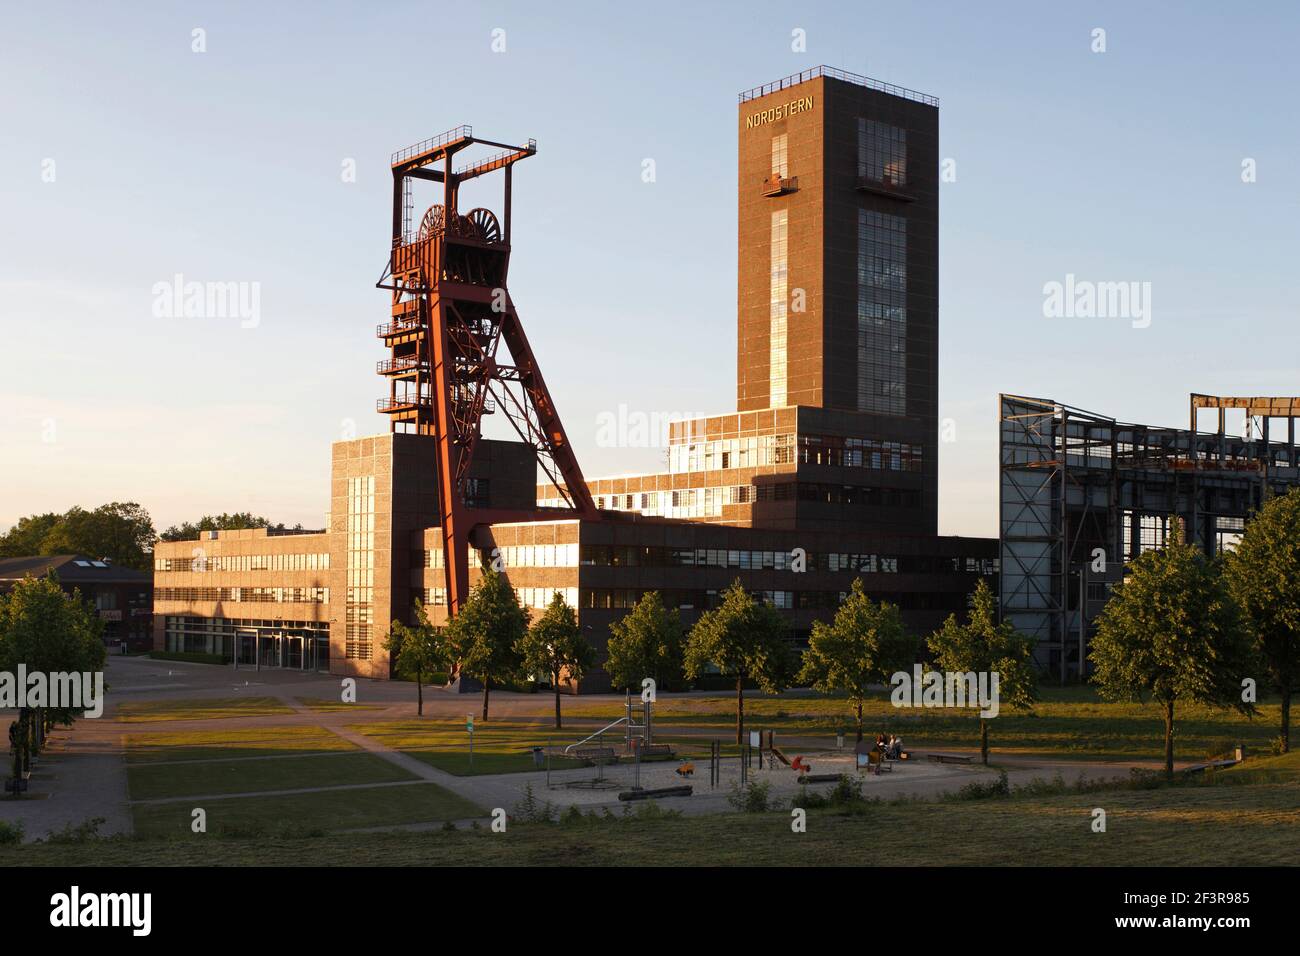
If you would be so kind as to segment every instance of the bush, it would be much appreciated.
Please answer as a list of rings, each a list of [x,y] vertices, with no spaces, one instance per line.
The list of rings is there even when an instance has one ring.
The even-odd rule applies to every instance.
[[[558,814],[556,806],[549,800],[542,802],[537,799],[530,784],[526,784],[523,799],[514,806],[511,816],[521,823],[552,823],[556,821]]]
[[[44,842],[55,844],[83,844],[99,838],[98,830],[107,820],[101,817],[97,817],[86,820],[80,824],[69,824],[59,831],[49,831]]]
[[[10,823],[6,821],[0,820],[0,845],[16,845],[22,842],[24,834],[24,824],[20,821]]]
[[[945,795],[945,799],[960,801],[1003,798],[1010,795],[1010,788],[1007,773],[1001,770],[996,780],[988,782],[973,781],[965,785],[954,793]]]
[[[651,799],[638,805],[634,815],[639,819],[647,820],[664,819],[675,819],[682,817],[682,811],[674,809],[664,809],[656,802]]]
[[[809,791],[805,785],[792,799],[791,804],[792,809],[835,808],[843,809],[864,807],[869,802],[862,793],[862,780],[855,775],[841,774],[834,787],[828,791],[822,792]]]
[[[729,795],[727,799],[730,806],[737,811],[749,813],[760,813],[769,810],[769,803],[770,783],[763,781],[759,782],[751,782],[742,787],[739,783],[733,784]]]

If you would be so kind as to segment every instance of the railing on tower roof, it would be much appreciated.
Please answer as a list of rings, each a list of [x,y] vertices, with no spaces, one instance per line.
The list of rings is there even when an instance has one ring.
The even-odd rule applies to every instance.
[[[820,65],[767,84],[739,93],[739,102],[743,103],[818,77],[826,76],[935,107],[939,105],[938,98],[930,95],[871,78],[824,65]]]
[[[445,145],[455,140],[472,136],[472,126],[463,124],[459,126],[391,154],[391,164],[395,165],[405,160]]]

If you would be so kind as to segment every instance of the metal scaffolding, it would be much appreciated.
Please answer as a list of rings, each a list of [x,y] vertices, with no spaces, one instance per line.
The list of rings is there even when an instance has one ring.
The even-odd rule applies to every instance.
[[[1192,395],[1192,428],[1178,429],[1125,423],[1047,399],[1000,394],[1000,602],[1003,618],[1037,640],[1036,661],[1064,679],[1080,675],[1093,622],[1128,563],[1142,551],[1163,546],[1173,521],[1179,524],[1186,539],[1212,554],[1231,546],[1253,512],[1268,497],[1300,484],[1295,435],[1300,399],[1257,398],[1247,399]],[[1246,409],[1246,427],[1242,436],[1227,435],[1224,410],[1228,408]],[[1220,410],[1215,432],[1196,432],[1196,412],[1203,407]],[[1287,442],[1269,441],[1269,419],[1287,419]]]

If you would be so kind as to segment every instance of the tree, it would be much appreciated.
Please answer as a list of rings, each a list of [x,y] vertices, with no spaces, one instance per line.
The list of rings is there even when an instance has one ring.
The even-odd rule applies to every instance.
[[[196,522],[184,522],[180,525],[172,525],[159,536],[163,541],[179,541],[196,539],[202,532],[213,531],[256,529],[264,528],[282,531],[286,530],[301,531],[303,526],[299,524],[287,529],[283,523],[272,525],[267,518],[247,512],[204,516]]]
[[[1172,779],[1173,772],[1175,705],[1182,702],[1231,707],[1245,713],[1254,713],[1253,705],[1243,700],[1241,680],[1249,672],[1252,654],[1249,639],[1241,627],[1240,615],[1217,568],[1197,547],[1182,542],[1176,530],[1164,549],[1145,552],[1132,562],[1130,574],[1116,587],[1099,617],[1090,657],[1095,667],[1093,680],[1106,700],[1154,700],[1162,706],[1165,726],[1165,772]]]
[[[1036,699],[1037,676],[1032,665],[1033,640],[1017,631],[1009,622],[998,622],[996,601],[986,581],[981,579],[972,595],[967,624],[959,624],[956,615],[950,615],[940,629],[929,637],[927,643],[937,669],[946,673],[998,674],[998,704],[1020,710],[1029,710]],[[980,717],[981,760],[987,766],[989,751],[989,718]]]
[[[898,607],[884,602],[875,604],[866,593],[861,580],[855,578],[850,594],[838,609],[831,624],[815,621],[798,680],[823,693],[845,693],[856,712],[856,741],[863,740],[863,705],[872,685],[888,683],[892,674],[910,667],[915,660],[918,640],[906,633]]]
[[[106,558],[119,565],[144,570],[149,570],[155,533],[149,513],[135,502],[112,502],[89,511],[75,506],[62,515],[46,514],[23,518],[0,539],[0,556],[83,554],[93,558]]]
[[[464,605],[449,623],[446,630],[448,640],[462,673],[483,683],[483,720],[488,720],[490,688],[493,682],[503,683],[518,675],[522,662],[516,648],[528,630],[528,613],[519,603],[516,593],[502,575],[489,567],[485,567],[479,582],[472,590]]]
[[[737,699],[736,720],[736,738],[738,744],[743,742],[743,688],[745,680],[752,680],[766,693],[778,693],[783,690],[794,669],[793,653],[786,636],[786,623],[771,605],[756,601],[737,580],[721,594],[720,607],[704,613],[690,630],[685,652],[685,668],[687,676],[693,679],[703,675],[711,665],[724,676],[735,678]]]
[[[25,665],[29,673],[42,672],[48,681],[56,673],[91,673],[102,671],[107,655],[102,639],[103,622],[79,593],[65,594],[54,573],[41,578],[25,577],[8,594],[0,594],[0,671],[15,673],[19,664]],[[33,707],[19,709],[18,732],[14,734],[20,750],[15,754],[16,772],[33,752],[32,742],[40,740],[35,731],[55,723],[71,724],[79,711],[68,707],[48,707],[38,713]]]
[[[448,667],[452,660],[452,652],[445,635],[429,623],[426,609],[421,601],[417,600],[415,606],[416,625],[409,626],[399,621],[394,621],[384,642],[384,646],[391,656],[394,672],[401,678],[415,681],[417,686],[417,715],[423,716],[422,684],[424,680],[443,668]]]
[[[1223,569],[1226,585],[1241,611],[1244,625],[1253,643],[1255,653],[1269,680],[1281,695],[1281,751],[1289,753],[1289,721],[1292,693],[1300,682],[1300,489],[1293,489],[1285,495],[1270,499],[1252,518],[1234,552],[1226,556]]]
[[[0,538],[0,557],[23,557],[41,555],[45,553],[42,549],[42,544],[53,528],[59,523],[61,516],[53,512],[23,517]]]
[[[658,591],[651,591],[643,594],[631,611],[609,625],[610,635],[607,646],[607,659],[603,666],[615,687],[631,690],[639,688],[645,678],[652,678],[659,687],[680,679],[683,668],[684,629],[678,611],[666,609]]]
[[[530,627],[517,648],[526,670],[533,673],[544,673],[551,677],[555,700],[555,728],[561,728],[561,679],[566,674],[574,681],[580,680],[595,663],[595,649],[583,637],[573,609],[569,606],[560,592],[556,591],[542,616]]]

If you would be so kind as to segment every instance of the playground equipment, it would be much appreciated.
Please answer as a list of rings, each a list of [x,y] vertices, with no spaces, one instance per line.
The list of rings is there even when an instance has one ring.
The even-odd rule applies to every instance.
[[[693,777],[695,771],[695,767],[694,763],[690,761],[686,761],[679,765],[675,770],[676,774],[684,778]]]
[[[658,754],[672,754],[672,749],[667,745],[653,745],[653,700],[642,700],[642,704],[639,724],[635,719],[631,691],[625,697],[626,714],[585,738],[564,748],[562,752],[564,756],[579,756],[581,750],[594,740],[598,741],[597,747],[605,747],[604,736],[621,725],[624,729],[625,752],[629,754],[637,753],[641,755]]]

